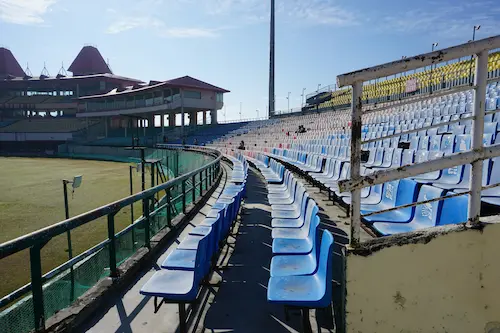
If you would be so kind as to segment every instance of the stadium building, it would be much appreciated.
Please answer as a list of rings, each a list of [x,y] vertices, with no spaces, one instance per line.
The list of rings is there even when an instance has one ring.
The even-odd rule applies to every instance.
[[[84,46],[67,70],[74,74],[69,76],[63,67],[56,76],[50,76],[45,67],[39,76],[33,76],[28,68],[24,71],[10,50],[5,48],[0,48],[0,140],[3,152],[36,151],[52,150],[61,143],[72,142],[82,142],[102,144],[131,145],[131,138],[135,135],[150,143],[158,141],[179,141],[198,124],[204,125],[217,123],[217,111],[223,107],[223,94],[229,91],[188,76],[165,81],[151,81],[147,83],[137,79],[120,76],[113,73],[95,46]],[[186,123],[184,115],[188,115],[189,123]],[[192,127],[189,132],[184,126]]]

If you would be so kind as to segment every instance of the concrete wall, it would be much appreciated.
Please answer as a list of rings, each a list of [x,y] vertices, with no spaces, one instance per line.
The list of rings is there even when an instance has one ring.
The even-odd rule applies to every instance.
[[[471,230],[461,225],[436,228],[423,232],[418,232],[373,240],[346,255],[346,320],[347,332],[358,333],[433,332],[474,333],[479,332],[500,333],[500,224],[485,225],[484,230]]]

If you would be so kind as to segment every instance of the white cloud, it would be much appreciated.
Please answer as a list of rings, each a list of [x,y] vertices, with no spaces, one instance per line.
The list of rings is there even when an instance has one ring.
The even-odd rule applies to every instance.
[[[0,20],[10,23],[27,25],[34,24],[39,24],[44,22],[43,16],[49,11],[51,6],[55,4],[57,0],[0,0]]]
[[[382,24],[379,25],[382,29],[405,34],[416,33],[427,33],[432,32],[433,36],[441,38],[462,39],[465,41],[472,37],[473,25],[481,24],[481,29],[478,34],[480,38],[500,33],[500,18],[491,9],[494,5],[489,1],[477,1],[468,3],[460,3],[460,5],[450,5],[444,6],[438,2],[432,4],[431,8],[427,9],[417,9],[406,11],[400,14],[387,16],[382,19]]]
[[[159,33],[165,37],[182,38],[210,38],[217,37],[218,35],[215,30],[196,28],[172,28],[163,30]]]
[[[107,28],[106,32],[110,34],[115,34],[125,32],[134,29],[149,29],[163,37],[178,38],[212,38],[218,36],[216,29],[194,28],[192,27],[185,28],[179,27],[169,27],[162,21],[156,18],[148,16],[144,16],[142,17],[124,17],[115,21]]]
[[[119,19],[114,22],[107,28],[106,32],[110,34],[115,34],[127,31],[132,29],[139,28],[160,28],[164,27],[164,23],[160,20],[152,17],[148,17],[144,16],[145,17],[124,17]]]
[[[334,1],[309,0],[305,1],[297,0],[289,1],[283,6],[283,10],[292,18],[302,20],[308,23],[313,24],[327,25],[344,26],[356,25],[358,23],[355,14],[344,8],[338,5],[336,5]]]

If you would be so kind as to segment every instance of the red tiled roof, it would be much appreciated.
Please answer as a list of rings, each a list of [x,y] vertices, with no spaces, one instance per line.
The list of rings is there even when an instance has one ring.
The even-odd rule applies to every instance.
[[[151,85],[138,85],[124,91],[120,91],[114,90],[108,92],[104,94],[80,97],[80,99],[93,99],[102,97],[106,97],[112,95],[117,95],[132,94],[136,92],[143,92],[163,87],[186,88],[205,90],[226,93],[230,92],[230,91],[207,83],[189,76],[182,77],[154,84],[155,82]]]
[[[25,74],[23,70],[13,55],[11,51],[3,47],[0,47],[0,77],[9,76],[19,77],[23,77]]]
[[[77,76],[95,74],[106,74],[104,73],[112,74],[110,69],[104,60],[98,49],[92,46],[84,46],[68,69],[69,71],[73,72],[73,76]]]
[[[184,76],[182,77],[181,77],[170,80],[164,82],[165,84],[170,85],[181,87],[188,87],[214,91],[226,93],[231,91],[227,90],[210,84],[194,78],[189,76]]]

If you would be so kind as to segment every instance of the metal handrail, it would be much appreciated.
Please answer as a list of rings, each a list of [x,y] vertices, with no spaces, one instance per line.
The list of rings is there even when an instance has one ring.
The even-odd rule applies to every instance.
[[[43,300],[43,283],[55,276],[71,268],[79,262],[90,256],[108,245],[110,260],[110,276],[115,278],[118,274],[117,267],[115,242],[117,237],[140,225],[144,225],[145,233],[145,246],[150,248],[150,221],[159,211],[167,206],[167,225],[171,224],[171,217],[169,204],[181,198],[183,199],[183,210],[185,210],[187,196],[189,192],[193,199],[196,199],[196,187],[200,185],[199,195],[202,196],[202,186],[196,182],[187,189],[186,182],[199,176],[200,183],[204,180],[206,191],[213,185],[221,171],[220,162],[223,156],[218,150],[196,146],[164,145],[158,145],[159,148],[172,149],[181,149],[189,151],[196,151],[213,156],[214,160],[199,168],[159,185],[84,213],[1,244],[0,245],[0,259],[4,258],[29,248],[30,252],[31,282],[21,287],[0,299],[0,308],[4,307],[32,290],[34,309],[35,331],[45,328],[45,318]],[[42,273],[40,252],[44,245],[53,238],[104,216],[108,216],[108,239],[105,240],[48,272],[44,274]],[[125,208],[138,201],[142,201],[143,215],[133,223],[117,233],[114,230],[114,217],[121,209]],[[151,201],[157,193],[164,191],[170,193],[171,189],[182,184],[183,191],[175,199],[167,198],[167,204],[159,205],[151,209]]]
[[[391,179],[405,178],[428,172],[432,169],[439,170],[448,167],[464,164],[471,164],[471,177],[469,189],[470,194],[468,202],[468,223],[473,226],[480,224],[479,220],[481,205],[481,185],[484,159],[499,156],[500,152],[498,147],[483,148],[484,121],[486,98],[486,87],[488,79],[488,50],[500,48],[500,35],[455,46],[441,50],[412,57],[344,74],[337,77],[338,86],[352,86],[352,94],[351,133],[350,180],[339,182],[339,187],[343,190],[349,188],[351,192],[351,224],[350,243],[353,248],[360,245],[361,207],[361,183],[369,183],[373,180],[373,184]],[[367,176],[361,176],[360,171],[361,136],[363,107],[363,82],[434,64],[476,54],[475,67],[474,81],[472,87],[475,91],[474,110],[472,114],[473,128],[471,136],[471,151],[446,157],[436,160],[397,169],[387,172],[380,172]]]

